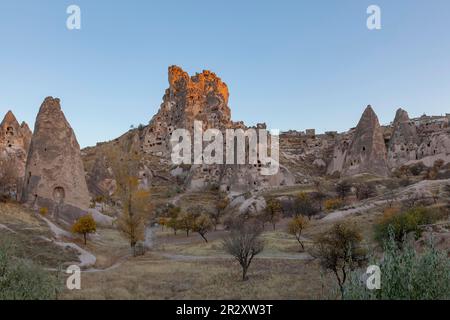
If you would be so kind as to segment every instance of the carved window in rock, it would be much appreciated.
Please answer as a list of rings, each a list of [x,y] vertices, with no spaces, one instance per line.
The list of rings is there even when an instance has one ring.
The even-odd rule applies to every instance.
[[[7,127],[6,132],[7,136],[8,135],[14,136],[14,131],[13,127]]]
[[[58,203],[58,204],[62,204],[64,203],[65,195],[65,191],[63,187],[56,187],[53,192],[53,197],[54,201]]]

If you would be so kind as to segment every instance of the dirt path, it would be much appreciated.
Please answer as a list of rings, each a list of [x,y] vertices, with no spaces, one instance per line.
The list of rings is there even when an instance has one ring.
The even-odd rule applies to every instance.
[[[81,268],[87,268],[95,265],[97,259],[93,254],[80,247],[76,244],[71,242],[66,242],[62,241],[63,237],[68,238],[72,238],[73,235],[59,227],[48,219],[40,216],[42,220],[46,222],[50,229],[53,233],[55,237],[54,241],[50,239],[47,240],[52,241],[59,246],[65,248],[69,247],[77,251],[79,254],[78,259],[79,257],[80,263],[77,265]]]

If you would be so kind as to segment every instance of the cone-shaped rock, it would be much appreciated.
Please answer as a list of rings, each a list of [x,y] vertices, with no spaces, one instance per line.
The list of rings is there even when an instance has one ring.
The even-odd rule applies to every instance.
[[[8,111],[0,125],[0,159],[5,159],[7,158],[13,162],[18,178],[22,178],[24,176],[24,172],[28,150],[32,134],[27,124],[24,121],[21,126],[12,112]]]
[[[369,105],[364,112],[356,128],[350,147],[346,156],[343,168],[343,176],[349,176],[364,173],[369,173],[382,176],[387,176],[389,172],[387,164],[387,154],[382,131],[377,116],[370,105]]]
[[[85,174],[80,152],[80,148],[73,131],[62,112],[59,99],[49,97],[44,100],[36,119],[35,127],[29,150],[22,199],[26,203],[36,209],[45,207],[54,218],[63,220],[70,223],[81,215],[85,214],[89,204],[89,196],[85,178]]]
[[[414,123],[410,121],[408,113],[402,109],[398,109],[394,120],[392,136],[389,143],[388,158],[388,163],[390,167],[395,167],[400,166],[409,161],[417,159],[417,149],[420,144],[420,140],[418,136],[417,129]]]

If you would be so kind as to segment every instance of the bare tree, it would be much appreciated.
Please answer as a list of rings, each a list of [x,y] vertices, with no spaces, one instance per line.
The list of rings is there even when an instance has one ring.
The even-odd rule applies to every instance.
[[[264,247],[264,243],[260,236],[262,232],[261,228],[256,224],[247,222],[239,225],[235,224],[234,228],[231,233],[223,242],[223,247],[226,252],[234,257],[239,263],[242,268],[242,280],[244,281],[248,280],[247,273],[250,265],[255,256],[262,252]]]

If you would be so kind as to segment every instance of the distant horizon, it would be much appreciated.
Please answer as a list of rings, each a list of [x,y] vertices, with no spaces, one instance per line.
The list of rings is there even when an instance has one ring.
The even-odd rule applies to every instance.
[[[62,108],[77,137],[79,144],[83,148],[114,139],[128,131],[131,125],[147,124],[159,108],[167,84],[167,67],[176,64],[192,75],[205,69],[216,73],[228,86],[230,93],[229,105],[233,121],[242,121],[248,125],[265,122],[268,127],[282,131],[314,129],[319,133],[330,131],[344,132],[356,125],[365,107],[372,104],[382,126],[392,121],[398,108],[406,109],[412,118],[426,115],[444,115],[450,111],[450,43],[446,41],[450,27],[450,1],[436,0],[431,3],[420,1],[356,0],[330,1],[286,0],[282,2],[240,1],[214,2],[203,0],[192,2],[181,1],[163,2],[132,1],[43,0],[39,1],[17,0],[0,2],[0,38],[4,46],[0,63],[0,115],[12,110],[19,122],[26,121],[32,130],[39,107],[46,96],[61,98]],[[68,7],[74,3],[81,9],[81,30],[69,30],[66,25]],[[367,29],[367,8],[374,4],[381,8],[381,30]]]

